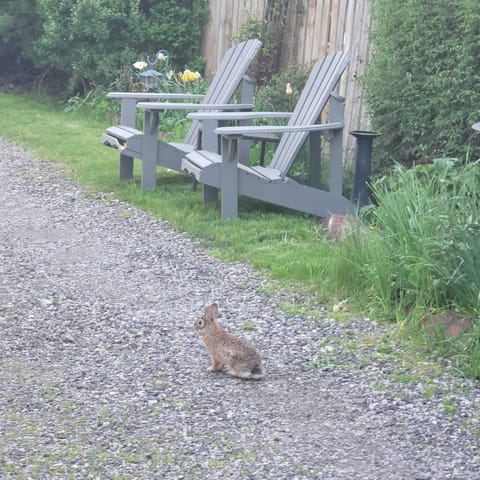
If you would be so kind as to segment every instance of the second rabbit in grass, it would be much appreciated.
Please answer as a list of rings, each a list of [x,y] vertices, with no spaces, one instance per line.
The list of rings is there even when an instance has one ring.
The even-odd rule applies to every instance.
[[[245,379],[260,379],[265,375],[262,367],[260,354],[257,349],[244,339],[235,336],[229,333],[217,324],[218,310],[218,305],[215,303],[205,308],[203,316],[195,321],[193,327],[199,333],[212,360],[212,365],[207,369],[210,371],[225,370],[228,374]]]

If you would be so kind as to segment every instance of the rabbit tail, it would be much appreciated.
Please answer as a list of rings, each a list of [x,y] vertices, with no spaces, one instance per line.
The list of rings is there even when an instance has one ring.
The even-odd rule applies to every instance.
[[[264,377],[263,369],[259,366],[255,367],[251,370],[240,369],[228,366],[224,369],[226,369],[227,373],[233,376],[244,379],[253,379],[258,380]]]

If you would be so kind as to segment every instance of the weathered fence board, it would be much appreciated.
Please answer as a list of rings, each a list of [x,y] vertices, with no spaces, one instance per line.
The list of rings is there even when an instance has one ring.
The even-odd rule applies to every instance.
[[[362,86],[359,80],[363,73],[368,53],[368,36],[370,25],[370,0],[289,0],[282,45],[281,67],[297,64],[309,65],[313,61],[332,51],[343,49],[352,52],[352,59],[340,86],[340,93],[346,97],[345,108],[345,132],[368,128],[368,114],[362,92]],[[273,0],[209,0],[211,18],[205,29],[202,44],[202,52],[206,59],[206,73],[213,73],[219,60],[234,38],[240,35],[242,26],[249,19],[263,19],[268,5]],[[346,162],[351,165],[353,161],[353,150],[355,143],[353,137],[345,134]]]

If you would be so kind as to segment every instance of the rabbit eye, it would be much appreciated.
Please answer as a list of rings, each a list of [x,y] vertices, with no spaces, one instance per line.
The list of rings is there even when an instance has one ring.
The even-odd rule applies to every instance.
[[[203,327],[204,323],[204,320],[203,319],[199,319],[197,322],[197,324],[199,327]]]

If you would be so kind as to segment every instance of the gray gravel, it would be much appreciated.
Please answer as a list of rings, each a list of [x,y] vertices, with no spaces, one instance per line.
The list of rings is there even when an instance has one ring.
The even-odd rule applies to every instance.
[[[161,221],[108,195],[92,194],[18,147],[0,139],[0,435],[0,479],[252,479],[405,480],[480,479],[479,424],[479,385],[442,372],[433,378],[398,364],[393,356],[379,353],[371,341],[387,333],[386,327],[366,319],[343,323],[329,318],[324,306],[308,305],[321,313],[320,318],[288,314],[280,305],[300,301],[292,294],[272,286],[271,282],[246,266],[218,261],[200,244]],[[218,300],[224,325],[254,342],[262,352],[267,376],[260,382],[238,380],[221,373],[207,373],[208,355],[190,326],[206,303]]]

